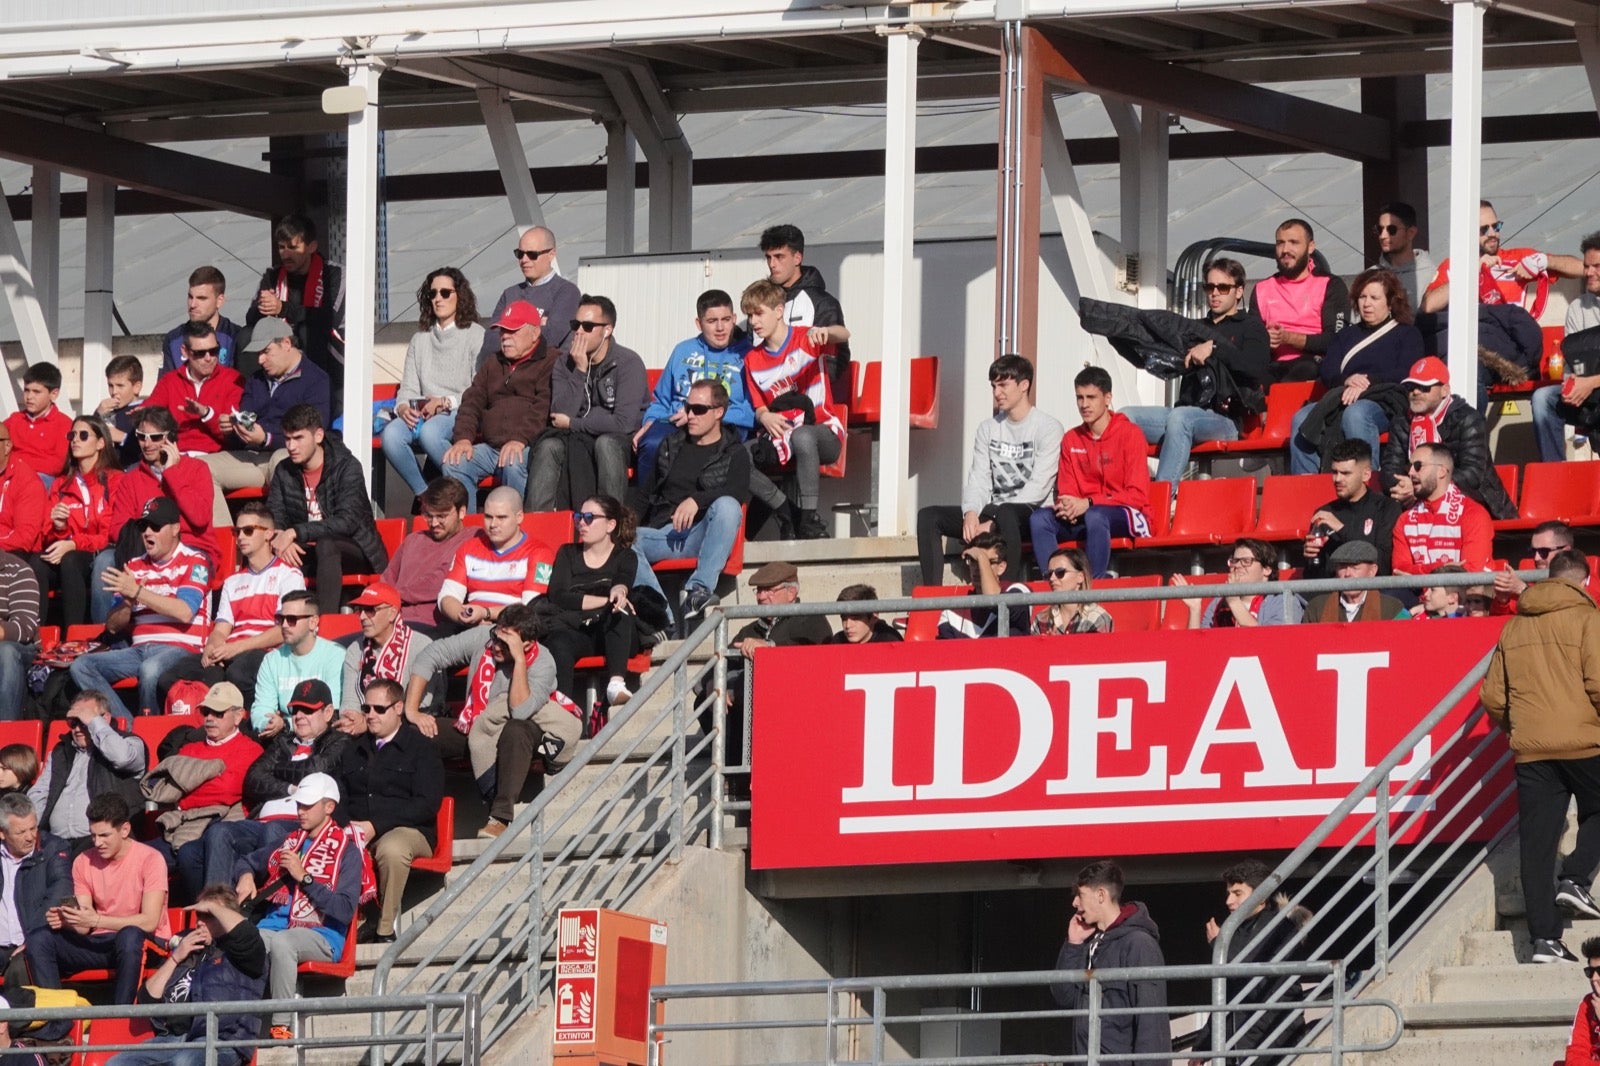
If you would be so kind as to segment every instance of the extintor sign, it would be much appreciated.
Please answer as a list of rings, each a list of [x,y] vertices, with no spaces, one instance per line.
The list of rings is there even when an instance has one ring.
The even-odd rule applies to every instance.
[[[564,1066],[628,1066],[646,1063],[650,986],[665,983],[666,924],[646,918],[597,908],[567,908],[558,914],[556,953],[554,1055]]]

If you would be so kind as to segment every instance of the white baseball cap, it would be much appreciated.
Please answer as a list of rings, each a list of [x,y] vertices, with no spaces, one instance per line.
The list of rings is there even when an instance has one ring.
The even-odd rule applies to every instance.
[[[341,798],[339,787],[335,779],[326,773],[317,772],[306,775],[297,785],[290,787],[290,796],[299,806],[310,806],[323,800],[331,800],[337,803]]]

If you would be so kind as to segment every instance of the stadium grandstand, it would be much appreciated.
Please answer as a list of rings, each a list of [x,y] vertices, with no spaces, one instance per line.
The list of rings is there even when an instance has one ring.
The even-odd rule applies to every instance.
[[[655,3],[325,0],[7,0],[0,73],[0,639],[0,1060],[135,1063],[1193,1062],[1574,1063],[1600,1053],[1595,836],[1600,578],[1600,6],[1585,0],[659,0]],[[1526,717],[1548,697],[1572,718],[1533,738]]]

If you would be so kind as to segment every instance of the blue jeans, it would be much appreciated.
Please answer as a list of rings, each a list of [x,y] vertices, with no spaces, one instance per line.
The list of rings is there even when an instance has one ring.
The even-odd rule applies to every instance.
[[[668,435],[678,428],[667,419],[660,419],[650,425],[641,437],[635,451],[633,484],[649,490],[654,484],[656,458],[661,444]],[[724,423],[724,433],[729,428]]]
[[[23,701],[27,690],[28,670],[37,654],[39,647],[37,643],[26,644],[9,641],[0,641],[0,721],[13,721],[19,719]]]
[[[69,930],[35,930],[28,933],[26,955],[33,985],[44,988],[62,988],[62,976],[88,969],[111,969],[114,973],[114,1003],[132,1004],[139,982],[146,935],[136,926],[129,925],[113,933],[82,934]],[[46,1029],[63,1023],[47,1023]],[[64,1026],[59,1031],[64,1034],[70,1026]]]
[[[485,443],[477,443],[468,459],[458,464],[442,464],[445,475],[455,478],[467,489],[468,513],[476,512],[479,480],[492,475],[498,483],[515,489],[519,495],[524,495],[528,478],[527,459],[530,452],[525,447],[522,460],[508,467],[500,467],[498,463],[499,449]]]
[[[1122,408],[1121,412],[1138,426],[1149,443],[1161,445],[1155,480],[1175,482],[1180,479],[1189,461],[1193,443],[1238,440],[1238,428],[1232,420],[1221,414],[1196,406],[1180,406],[1169,409],[1163,406],[1135,406]]]
[[[641,527],[637,530],[635,543],[638,553],[649,563],[672,559],[697,558],[697,565],[686,584],[714,591],[721,571],[730,556],[743,520],[740,506],[734,498],[723,496],[714,500],[702,518],[685,531],[679,533],[669,524],[660,528]]]
[[[179,645],[146,643],[139,645],[81,656],[74,660],[70,668],[71,679],[84,691],[99,691],[107,696],[114,716],[131,719],[132,715],[112,686],[116,682],[129,677],[138,677],[138,707],[159,714],[157,687],[161,676],[194,653],[190,649]]]
[[[144,1042],[145,1046],[140,1049],[120,1052],[107,1061],[107,1066],[205,1066],[206,1054],[203,1046],[187,1044],[187,1038],[183,1035],[157,1035]],[[217,1062],[223,1066],[231,1066],[248,1061],[247,1057],[240,1055],[238,1049],[218,1049]]]
[[[1345,438],[1362,440],[1368,444],[1374,469],[1379,466],[1379,436],[1390,428],[1384,416],[1382,408],[1372,401],[1359,399],[1344,408],[1340,424]],[[1321,460],[1319,452],[1304,445],[1299,436],[1299,430],[1314,408],[1315,404],[1307,404],[1293,416],[1290,438],[1290,474],[1311,474],[1320,472]]]
[[[175,849],[163,838],[158,837],[148,843],[166,860],[169,873],[169,901],[173,905],[186,904],[195,900],[204,887],[205,857],[204,845],[200,839],[190,841]]]
[[[1076,522],[1068,522],[1056,515],[1052,507],[1042,507],[1035,510],[1030,517],[1031,540],[1040,572],[1044,572],[1059,542],[1066,540],[1082,540],[1093,578],[1103,578],[1108,574],[1112,537],[1130,537],[1126,508],[1121,506],[1091,505],[1086,513]],[[1022,575],[1008,575],[1006,581],[1022,580]]]
[[[206,828],[200,841],[204,854],[204,884],[226,883],[232,885],[237,881],[234,871],[236,861],[265,846],[279,847],[297,826],[295,819],[277,819],[268,821],[244,820],[214,822]],[[259,876],[264,871],[256,871]]]
[[[636,547],[634,551],[637,559],[634,587],[638,588],[643,587],[652,589],[665,598],[665,594],[648,560]]]
[[[1532,421],[1541,461],[1550,462],[1566,460],[1565,424],[1558,412],[1561,395],[1561,385],[1549,385],[1538,389],[1532,394],[1531,405]]]
[[[115,563],[115,553],[114,548],[109,547],[96,553],[92,562],[89,583],[90,607],[90,621],[97,624],[103,624],[110,613],[114,598],[114,594],[104,589],[101,575]]]
[[[382,428],[380,439],[383,453],[391,465],[400,475],[414,495],[420,495],[428,485],[412,444],[418,444],[426,455],[442,468],[442,457],[451,445],[456,417],[455,412],[441,412],[419,423],[414,430],[406,425],[405,420],[396,416]]]

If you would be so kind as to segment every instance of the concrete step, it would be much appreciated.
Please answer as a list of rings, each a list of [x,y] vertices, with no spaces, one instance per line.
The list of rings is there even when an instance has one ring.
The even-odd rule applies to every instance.
[[[1462,939],[1462,951],[1461,964],[1465,966],[1491,966],[1526,961],[1531,955],[1531,941],[1525,925],[1519,921],[1506,929],[1466,934]],[[1576,954],[1585,940],[1600,935],[1600,920],[1584,920],[1571,922],[1563,933],[1563,941]]]
[[[1576,1010],[1577,998],[1569,996],[1550,1000],[1522,998],[1416,1004],[1404,1008],[1406,1030],[1493,1028],[1562,1025],[1570,1022]]]
[[[1471,967],[1442,967],[1432,970],[1429,979],[1430,998],[1432,1003],[1467,1002],[1498,999],[1516,1002],[1571,998],[1574,1002],[1588,990],[1580,968],[1572,964],[1534,964],[1530,963]]]
[[[1570,1031],[1569,1025],[1520,1028],[1492,1028],[1418,1036],[1408,1035],[1388,1051],[1362,1056],[1363,1066],[1439,1066],[1452,1063],[1464,1066],[1548,1066],[1562,1056]]]

